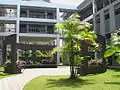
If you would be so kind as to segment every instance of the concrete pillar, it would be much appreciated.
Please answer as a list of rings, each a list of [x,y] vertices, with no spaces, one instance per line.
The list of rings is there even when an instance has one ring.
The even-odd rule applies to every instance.
[[[110,32],[111,32],[115,30],[115,16],[114,11],[114,7],[111,3],[109,10],[110,18]]]
[[[93,16],[93,22],[94,32],[97,33],[96,26],[96,18],[95,20],[96,17],[94,13]]]
[[[96,7],[95,1],[96,0],[92,0],[93,12],[94,15]]]
[[[29,18],[29,10],[25,10],[27,11],[27,18]]]
[[[96,7],[95,0],[92,0],[93,12],[93,25],[95,33],[97,32],[96,27],[96,22],[95,15],[96,17],[95,12]]]
[[[27,24],[26,27],[26,31],[28,34],[29,30],[29,24]]]
[[[104,17],[104,11],[102,10],[100,10],[100,34],[104,36],[105,36],[105,23],[104,20],[105,22]]]
[[[53,19],[56,19],[56,12],[53,12]]]
[[[0,66],[1,66],[3,61],[2,56],[2,50],[3,44],[2,46],[3,42],[1,38],[0,43]]]
[[[45,13],[45,19],[48,19],[47,15],[48,15],[46,10]]]
[[[20,5],[18,3],[17,8],[17,16],[16,29],[16,36],[17,34],[16,39],[17,39],[16,42],[19,43],[19,36],[20,24]],[[17,60],[19,60],[19,51],[17,49]]]
[[[20,19],[19,21],[20,17],[20,5],[18,3],[17,8],[17,19],[16,26],[16,30],[17,38],[19,38],[19,34],[20,24]],[[17,40],[17,43],[19,43],[19,40]]]
[[[56,15],[57,23],[61,22],[60,21],[60,17],[59,14],[60,12],[58,7],[56,11]]]
[[[61,64],[60,63],[60,54],[58,50],[57,52],[57,65]],[[56,42],[57,47],[61,46],[60,45],[60,36],[58,34]]]
[[[57,23],[61,22],[60,21],[60,19],[59,12],[60,12],[58,7],[57,9],[56,7],[56,15]],[[60,36],[58,34],[56,42],[57,47],[61,46],[60,45]],[[57,65],[61,64],[60,63],[60,58],[59,51],[57,51]]]
[[[45,25],[45,33],[47,33],[48,32],[47,27],[47,25]]]

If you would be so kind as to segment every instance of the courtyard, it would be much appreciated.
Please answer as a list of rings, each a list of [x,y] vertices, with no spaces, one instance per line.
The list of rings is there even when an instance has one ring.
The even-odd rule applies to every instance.
[[[120,69],[108,69],[105,73],[97,74],[90,74],[86,76],[78,76],[78,78],[72,80],[70,79],[69,78],[70,73],[69,72],[69,67],[60,67],[58,68],[46,68],[26,69],[20,74],[15,75],[4,78],[0,80],[0,90],[69,90],[67,89],[72,90],[119,90],[120,86]],[[0,76],[1,78],[1,74]]]

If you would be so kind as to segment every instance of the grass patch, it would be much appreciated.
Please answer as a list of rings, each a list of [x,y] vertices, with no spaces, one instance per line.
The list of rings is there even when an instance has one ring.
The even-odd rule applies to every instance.
[[[71,66],[69,66],[59,66],[56,68],[67,68]]]
[[[86,76],[80,77],[74,80],[67,79],[70,77],[68,76],[41,76],[36,78],[32,80],[27,84],[25,86],[23,90],[120,90],[120,70],[106,70],[108,71],[102,74],[98,74],[94,75],[91,74]]]
[[[11,76],[12,76],[16,74],[12,74],[4,73],[4,67],[0,67],[0,79],[1,79]]]

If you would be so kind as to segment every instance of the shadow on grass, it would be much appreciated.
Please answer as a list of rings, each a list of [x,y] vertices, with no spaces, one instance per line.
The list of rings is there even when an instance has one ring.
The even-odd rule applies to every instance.
[[[0,76],[8,76],[13,74],[4,73],[0,73]]]
[[[74,79],[69,79],[71,78],[65,79],[66,78],[62,78],[58,79],[48,79],[47,82],[47,88],[56,87],[70,87],[74,88],[83,86],[84,85],[94,84],[93,82],[89,82],[94,80],[87,81],[89,80],[83,80],[78,78]]]
[[[120,78],[120,75],[113,75],[113,77],[118,78]]]
[[[112,68],[108,70],[112,70],[116,72],[120,72],[120,68]]]
[[[120,82],[104,82],[104,84],[108,84],[115,85],[120,85]]]

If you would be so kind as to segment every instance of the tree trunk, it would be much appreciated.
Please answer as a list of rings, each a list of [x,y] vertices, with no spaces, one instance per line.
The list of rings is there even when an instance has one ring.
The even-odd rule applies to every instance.
[[[73,69],[75,69],[74,66],[70,66],[70,78],[72,79],[76,78],[75,70]]]
[[[76,78],[76,75],[74,65],[74,57],[73,46],[73,42],[71,38],[71,47],[70,60],[70,78],[72,79]]]

